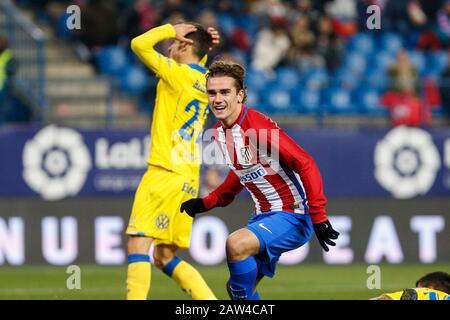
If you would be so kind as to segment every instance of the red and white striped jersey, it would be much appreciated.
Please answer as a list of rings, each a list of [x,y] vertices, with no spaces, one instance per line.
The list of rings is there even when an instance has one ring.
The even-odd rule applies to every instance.
[[[231,170],[223,183],[203,199],[207,209],[219,206],[225,206],[232,202],[235,196],[245,187],[251,195],[254,201],[256,214],[274,211],[296,212],[301,214],[310,213],[313,223],[320,223],[327,219],[325,210],[326,200],[323,190],[321,175],[312,157],[296,143],[268,117],[250,108],[243,106],[239,117],[230,128],[224,128],[219,121],[214,128],[214,137],[222,152],[225,161]]]

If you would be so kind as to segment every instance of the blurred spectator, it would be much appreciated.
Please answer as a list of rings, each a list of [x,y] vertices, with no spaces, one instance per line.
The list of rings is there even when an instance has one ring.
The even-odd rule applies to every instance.
[[[279,19],[272,19],[270,28],[265,28],[258,32],[252,59],[252,68],[270,73],[273,72],[274,68],[278,66],[285,56],[289,49],[291,44],[287,30],[287,21],[284,17]]]
[[[113,2],[106,0],[88,0],[85,5],[81,5],[82,27],[79,34],[80,40],[90,48],[97,46],[102,46],[117,43],[119,32],[119,16],[116,7]]]
[[[320,12],[314,8],[313,8],[311,0],[295,0],[294,3],[294,10],[290,11],[291,15],[291,21],[296,21],[299,16],[308,17],[308,19],[311,25],[315,25],[317,22],[320,16]]]
[[[246,53],[250,51],[250,49],[251,45],[249,36],[244,28],[240,27],[236,27],[233,31],[230,37],[230,41],[233,47],[238,49]]]
[[[205,172],[203,178],[203,183],[201,183],[199,193],[199,197],[203,197],[207,195],[221,184],[223,179],[220,173],[217,169],[210,167]]]
[[[381,104],[389,109],[391,120],[391,126],[405,125],[417,127],[421,125],[421,114],[422,102],[414,93],[410,92],[401,92],[389,91],[383,95],[381,99]]]
[[[439,39],[443,45],[445,47],[449,47],[450,43],[450,0],[445,0],[443,4],[441,9],[438,11],[437,16],[437,34]]]
[[[8,42],[6,36],[0,34],[0,123],[10,120],[11,114],[14,110],[10,109],[13,108],[11,100],[12,98],[11,94],[12,92],[11,88],[12,88],[11,81],[17,70],[17,63],[13,56],[12,52],[8,46]]]
[[[298,16],[295,24],[291,31],[291,36],[293,40],[293,46],[289,49],[288,58],[289,64],[302,71],[308,68],[316,66],[317,67],[323,67],[325,63],[324,59],[315,51],[316,38],[314,34],[310,29],[309,22],[309,18],[306,16]]]
[[[433,77],[425,77],[423,81],[423,103],[421,113],[422,125],[430,125],[432,117],[432,109],[437,108],[441,106],[441,99],[439,91],[439,87],[436,81]]]
[[[442,6],[445,2],[447,0],[418,0],[421,6],[422,11],[423,11],[427,18],[428,24],[430,26],[434,24],[436,24],[437,18],[436,13]]]
[[[427,17],[424,11],[423,11],[421,3],[417,0],[410,0],[407,5],[407,13],[411,23],[415,26],[418,27],[425,25],[427,22]]]
[[[388,0],[386,3],[385,9],[383,13],[383,17],[382,26],[388,30],[394,32],[399,32],[405,34],[410,30],[408,17],[406,13],[406,8],[408,4],[409,0]]]
[[[441,76],[440,87],[441,105],[445,115],[446,116],[448,125],[450,125],[450,50],[448,50],[448,55],[447,66],[443,72]]]
[[[171,0],[164,0],[162,6],[160,10],[162,19],[164,20],[175,14],[181,14],[187,18],[183,20],[190,20],[195,14],[199,7],[194,3],[195,1]]]
[[[355,0],[334,0],[326,4],[325,9],[326,13],[331,19],[333,27],[334,32],[339,36],[344,38],[348,38],[357,32],[358,27],[357,16],[357,9]]]
[[[357,16],[356,0],[334,0],[329,2],[325,5],[326,11],[331,17],[343,21],[348,21],[355,20]]]
[[[174,11],[167,17],[163,20],[164,25],[165,24],[167,23],[172,24],[174,25],[179,23],[188,21],[188,17],[181,12],[179,11]]]
[[[414,65],[410,60],[407,52],[405,49],[401,49],[397,54],[396,60],[393,64],[389,66],[388,72],[390,80],[390,89],[396,92],[402,93],[405,92],[412,92],[416,94],[418,93],[418,89],[419,81],[417,68]]]
[[[152,4],[150,0],[137,0],[131,8],[131,9],[127,16],[125,24],[125,35],[130,39],[135,37],[153,28],[157,25],[159,25],[159,12]]]
[[[330,71],[334,71],[341,63],[342,48],[342,44],[339,38],[334,34],[331,19],[327,16],[324,15],[319,18],[317,22],[316,49],[318,54],[322,56],[325,61],[327,69]]]
[[[440,48],[441,46],[440,42],[435,32],[432,30],[436,28],[436,14],[437,8],[430,14],[427,8],[433,7],[432,2],[436,3],[437,0],[430,0],[426,3],[422,0],[410,0],[407,5],[406,11],[409,18],[410,26],[410,31],[413,36],[415,32],[418,33],[417,48],[423,50],[435,50]]]
[[[418,96],[418,75],[416,67],[410,61],[406,50],[402,49],[397,53],[396,61],[390,66],[388,70],[390,82],[390,90],[383,95],[381,99],[381,104],[385,106],[390,110],[391,122],[393,126],[401,125],[418,126],[422,125],[422,109],[423,107],[422,102]]]
[[[196,22],[200,23],[200,24],[212,27],[216,29],[217,30],[219,30],[219,26],[216,14],[212,10],[208,9],[203,9],[199,14],[196,19]]]
[[[251,14],[256,16],[261,28],[264,29],[269,28],[273,23],[273,21],[279,21],[283,20],[287,22],[288,18],[288,10],[286,6],[282,1],[278,0],[263,0],[259,1],[255,1],[251,6]]]
[[[219,0],[217,1],[213,1],[212,5],[215,12],[222,13],[226,13],[231,15],[235,15],[238,14],[244,10],[243,5],[250,1],[232,0]]]

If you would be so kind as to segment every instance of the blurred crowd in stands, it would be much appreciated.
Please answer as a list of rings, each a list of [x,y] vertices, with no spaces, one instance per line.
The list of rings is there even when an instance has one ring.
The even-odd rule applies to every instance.
[[[17,68],[17,64],[10,49],[9,48],[7,38],[6,36],[0,34],[0,102],[0,124],[5,121],[11,117],[11,108],[10,97],[9,92],[11,91],[10,86],[10,79],[15,75]]]
[[[93,63],[99,73],[117,77],[123,92],[141,95],[141,109],[151,111],[155,80],[130,51],[129,44],[132,38],[158,25],[183,21],[196,21],[220,30],[222,44],[210,54],[210,61],[217,56],[236,60],[246,65],[248,72],[248,104],[270,113],[289,114],[293,113],[315,115],[390,115],[393,125],[406,124],[414,126],[428,126],[433,115],[450,118],[450,70],[449,66],[450,24],[450,0],[217,0],[135,0],[15,0],[18,5],[34,9],[39,18],[53,25],[59,37],[73,45],[80,59]],[[71,31],[66,28],[67,13],[65,8],[76,3],[81,9],[81,29]],[[379,9],[380,29],[368,30],[367,20],[375,11],[366,11],[372,5]],[[168,48],[162,45],[159,50],[164,51]]]

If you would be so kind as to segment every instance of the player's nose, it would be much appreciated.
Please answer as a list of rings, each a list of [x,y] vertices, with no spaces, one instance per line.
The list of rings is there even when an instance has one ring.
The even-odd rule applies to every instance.
[[[214,97],[213,102],[216,104],[221,103],[223,101],[223,97],[220,93],[216,93]]]

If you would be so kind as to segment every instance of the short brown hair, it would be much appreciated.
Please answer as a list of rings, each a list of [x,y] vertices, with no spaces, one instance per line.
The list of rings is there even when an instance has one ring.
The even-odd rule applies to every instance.
[[[238,63],[230,61],[220,60],[215,60],[208,69],[206,76],[206,82],[209,78],[225,76],[230,77],[234,79],[236,91],[244,90],[244,97],[243,102],[245,102],[247,96],[246,92],[246,88],[244,82],[246,72],[244,67]]]
[[[192,32],[188,33],[185,37],[193,40],[193,51],[196,56],[201,59],[208,53],[209,49],[212,45],[212,37],[203,26],[197,23],[193,22],[187,22],[187,24],[191,24],[197,28],[197,30]]]
[[[448,273],[439,271],[437,272],[433,272],[426,275],[419,279],[416,283],[416,287],[420,285],[423,287],[431,287],[436,290],[442,291],[448,294],[450,294],[450,276]]]

